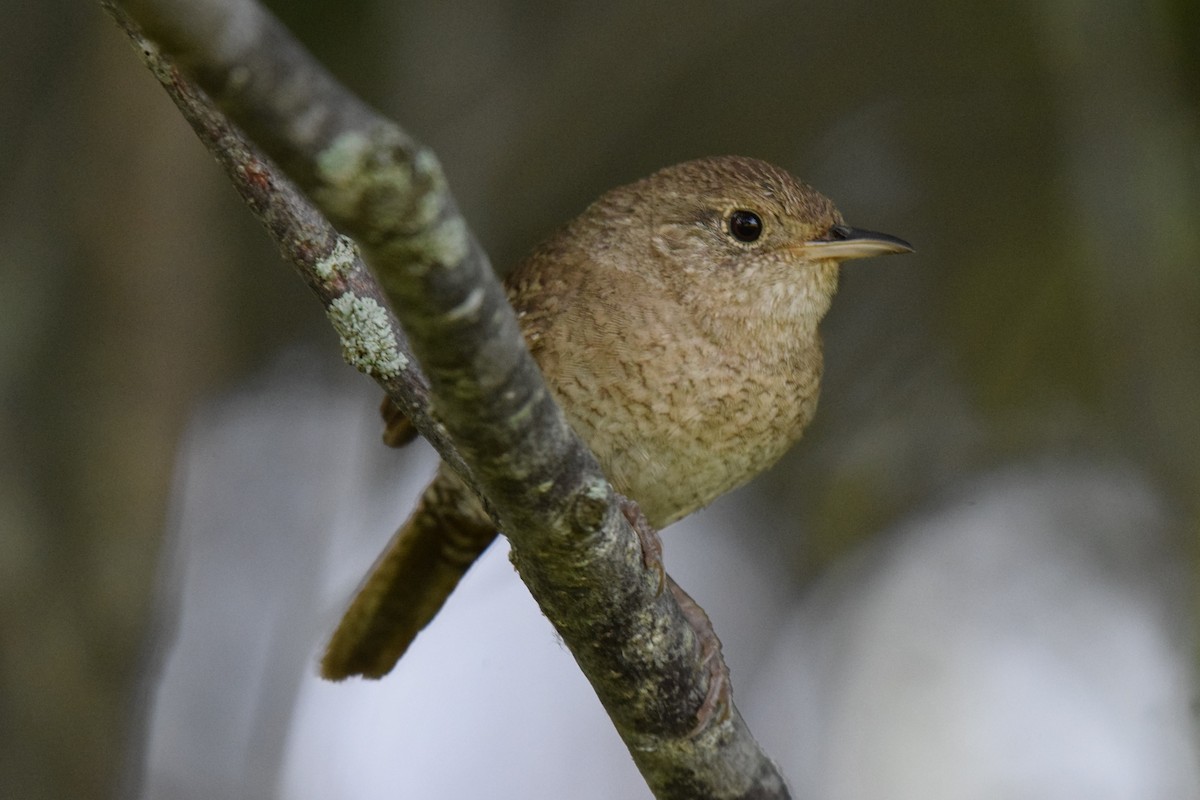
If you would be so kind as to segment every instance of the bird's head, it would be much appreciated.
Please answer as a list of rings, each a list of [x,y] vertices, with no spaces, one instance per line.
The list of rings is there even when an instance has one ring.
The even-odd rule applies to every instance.
[[[837,287],[839,264],[845,260],[913,251],[910,245],[896,237],[849,227],[830,200],[789,173],[763,161],[737,156],[698,159],[663,169],[641,181],[608,192],[583,215],[607,241],[596,249],[619,268],[649,271],[665,291],[715,325],[782,326],[813,331],[826,312]]]

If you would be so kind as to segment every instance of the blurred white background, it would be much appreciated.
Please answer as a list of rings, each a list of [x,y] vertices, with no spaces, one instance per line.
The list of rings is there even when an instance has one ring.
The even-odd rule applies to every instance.
[[[972,478],[876,536],[804,590],[795,590],[778,555],[741,533],[753,523],[746,492],[738,492],[666,533],[666,565],[710,612],[724,644],[740,706],[800,798],[997,798],[1186,800],[1200,795],[1192,694],[1188,567],[1172,557],[1180,522],[1137,472],[1122,464],[1042,459]],[[380,449],[360,386],[283,378],[210,408],[193,427],[181,456],[176,540],[159,607],[178,610],[166,620],[160,675],[153,676],[142,797],[394,798],[399,797],[650,797],[594,695],[511,568],[503,541],[473,569],[447,607],[391,675],[379,682],[327,683],[316,677],[317,650],[354,587],[433,470],[434,456],[424,446],[397,457]]]

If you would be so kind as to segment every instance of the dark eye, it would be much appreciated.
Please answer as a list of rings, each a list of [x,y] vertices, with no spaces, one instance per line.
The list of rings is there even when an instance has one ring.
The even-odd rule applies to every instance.
[[[751,211],[738,209],[732,212],[729,218],[728,225],[730,234],[736,239],[742,242],[748,243],[756,241],[762,234],[763,224],[759,215]]]

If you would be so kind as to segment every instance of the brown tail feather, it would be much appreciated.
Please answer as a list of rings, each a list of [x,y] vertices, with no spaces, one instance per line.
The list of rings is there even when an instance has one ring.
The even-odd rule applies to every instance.
[[[332,636],[321,663],[322,676],[332,681],[355,675],[379,679],[393,668],[422,628],[432,620],[465,573],[496,537],[496,529],[465,485],[444,467],[425,491],[415,511],[396,534],[361,587]]]

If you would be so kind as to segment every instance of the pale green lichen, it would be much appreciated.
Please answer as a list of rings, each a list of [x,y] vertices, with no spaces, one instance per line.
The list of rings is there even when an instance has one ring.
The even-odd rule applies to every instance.
[[[351,271],[358,253],[357,248],[352,239],[340,234],[332,251],[313,265],[314,270],[321,279],[327,280],[337,275]]]
[[[454,266],[464,261],[469,252],[470,233],[462,217],[454,216],[445,219],[429,233],[430,249],[438,254],[440,262],[448,266]]]
[[[443,319],[447,322],[455,322],[469,318],[474,318],[482,306],[485,293],[482,287],[475,287],[470,291],[465,299],[457,306],[445,313]]]
[[[414,167],[418,172],[428,174],[441,174],[441,169],[440,164],[432,150],[427,148],[421,148],[415,154],[413,160]]]
[[[356,217],[372,231],[391,236],[398,225],[403,229],[421,229],[433,221],[441,204],[440,198],[430,206],[428,195],[441,196],[440,169],[429,175],[432,191],[417,195],[415,166],[403,156],[407,144],[396,131],[378,129],[373,136],[361,131],[350,131],[336,137],[315,159],[317,174],[324,186],[314,191],[318,201],[336,216]],[[367,232],[368,239],[375,235]]]
[[[318,154],[315,161],[318,175],[322,181],[335,185],[344,185],[354,178],[362,169],[370,144],[368,137],[360,131],[350,131],[336,137],[330,145]]]
[[[317,175],[323,185],[314,190],[314,197],[322,207],[336,218],[350,218],[360,213],[360,205],[365,194],[384,178],[378,165],[371,164],[374,144],[366,134],[360,131],[349,131],[338,136],[316,156],[315,161]],[[393,179],[400,176],[387,176]]]
[[[360,298],[352,292],[347,292],[334,300],[329,307],[327,313],[340,338],[344,358],[347,363],[365,373],[386,378],[394,377],[407,366],[408,360],[399,350],[395,336],[389,325],[386,311],[371,297]]]
[[[464,262],[470,251],[470,233],[461,217],[453,216],[443,220],[435,227],[407,236],[394,238],[382,251],[385,263],[392,261],[405,264],[411,274],[421,274],[433,265],[438,264],[453,268]],[[388,275],[380,275],[385,281]]]
[[[354,130],[338,136],[316,158],[317,174],[322,185],[314,190],[315,199],[336,219],[356,219],[358,239],[382,257],[374,262],[384,272],[399,265],[418,273],[436,263],[452,267],[463,262],[471,251],[470,233],[460,216],[446,213],[450,200],[442,170],[433,152],[423,148],[415,148],[396,131],[383,129],[370,134]]]

